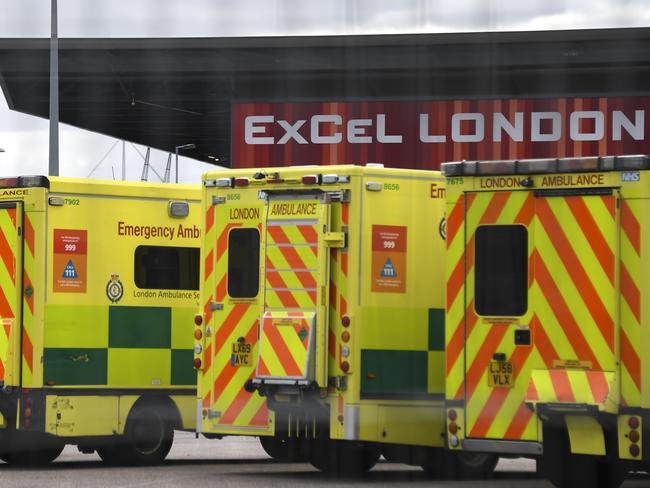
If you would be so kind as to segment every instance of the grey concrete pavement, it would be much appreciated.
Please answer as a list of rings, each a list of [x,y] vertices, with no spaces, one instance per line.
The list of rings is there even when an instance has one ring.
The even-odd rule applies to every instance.
[[[525,459],[501,460],[494,480],[478,482],[429,481],[420,469],[399,464],[380,462],[363,480],[342,480],[330,479],[307,464],[301,463],[292,464],[273,461],[265,454],[256,438],[231,437],[220,440],[195,439],[193,435],[185,433],[177,433],[175,443],[167,460],[163,466],[144,468],[117,468],[104,466],[97,455],[86,455],[79,453],[75,447],[66,447],[62,455],[49,467],[37,469],[19,469],[0,463],[0,487],[92,487],[96,488],[167,487],[199,488],[204,486],[234,488],[326,486],[348,487],[371,486],[396,488],[425,486],[429,488],[550,488],[551,484],[534,478],[535,463]],[[650,478],[644,477],[625,482],[624,488],[650,487]]]

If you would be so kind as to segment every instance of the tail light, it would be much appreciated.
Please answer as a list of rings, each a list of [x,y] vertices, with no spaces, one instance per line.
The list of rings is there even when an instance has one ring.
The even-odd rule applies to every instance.
[[[194,336],[197,341],[202,339],[203,335],[201,330],[199,329],[195,329],[194,334]]]
[[[341,318],[341,322],[344,328],[345,326],[346,328],[350,326],[350,320],[349,316],[345,315]]]
[[[198,370],[199,369],[202,367],[202,362],[200,358],[195,358],[193,362],[194,368]]]
[[[339,176],[335,174],[326,174],[322,176],[322,180],[323,184],[335,184],[339,182]]]
[[[245,187],[249,185],[249,179],[246,177],[239,177],[234,179],[234,186],[237,187]]]
[[[201,314],[197,314],[196,316],[195,314],[194,321],[195,325],[198,326],[202,325],[203,321],[203,317]]]
[[[448,419],[453,422],[457,420],[457,414],[456,410],[452,409],[451,408],[448,412]]]
[[[342,341],[346,343],[349,342],[350,338],[350,334],[349,331],[344,331],[341,335],[341,337]]]
[[[622,430],[629,426],[630,431],[625,436],[630,443],[628,447],[630,458],[638,458],[641,454],[641,434],[640,429],[642,420],[637,416],[629,416],[625,422],[625,418],[619,418],[619,429]]]
[[[346,373],[349,371],[350,367],[350,366],[349,362],[345,361],[342,361],[340,365],[341,370]]]
[[[308,185],[314,185],[318,184],[318,176],[316,175],[306,175],[302,177],[302,183]]]

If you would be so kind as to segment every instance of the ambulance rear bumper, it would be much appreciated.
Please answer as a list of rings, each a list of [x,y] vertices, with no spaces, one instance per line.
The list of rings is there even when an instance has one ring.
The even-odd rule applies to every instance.
[[[463,450],[470,451],[492,453],[508,455],[540,456],[543,452],[543,447],[541,443],[524,441],[502,441],[490,439],[462,439],[462,446]]]
[[[310,387],[314,382],[306,380],[280,379],[252,379],[252,385],[256,388],[266,385],[289,386]]]

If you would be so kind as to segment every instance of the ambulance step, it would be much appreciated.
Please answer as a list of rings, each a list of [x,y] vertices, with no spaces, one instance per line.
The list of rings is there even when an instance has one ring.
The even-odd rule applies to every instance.
[[[543,452],[542,444],[537,442],[517,441],[500,441],[492,439],[464,439],[462,442],[462,448],[467,451],[483,452],[490,453],[529,455],[541,455]]]

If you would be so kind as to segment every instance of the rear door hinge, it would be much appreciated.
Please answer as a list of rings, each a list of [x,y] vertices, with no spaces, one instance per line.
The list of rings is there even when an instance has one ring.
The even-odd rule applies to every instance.
[[[220,418],[221,417],[221,413],[222,412],[209,409],[207,411],[207,418],[210,419]]]
[[[323,234],[323,239],[327,247],[336,248],[344,248],[346,245],[346,233],[342,232],[327,232]]]
[[[223,303],[210,302],[210,311],[219,311],[223,310]]]

